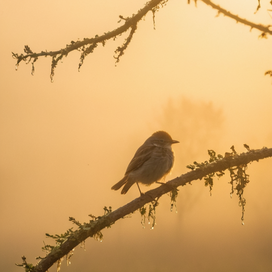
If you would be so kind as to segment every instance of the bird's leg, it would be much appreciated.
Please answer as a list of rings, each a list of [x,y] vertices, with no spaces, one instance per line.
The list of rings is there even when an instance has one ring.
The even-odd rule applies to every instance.
[[[149,196],[152,200],[152,201],[157,200],[149,194],[147,193],[142,193],[140,189],[140,187],[138,183],[138,182],[135,183],[137,184],[140,194],[140,196],[145,196],[145,195]]]
[[[162,185],[167,185],[165,181],[165,175],[162,179],[164,180],[164,182],[156,181],[155,182]]]
[[[140,187],[137,181],[136,183],[140,193],[140,197],[141,196],[145,194],[141,192]]]
[[[161,182],[157,181],[155,182],[162,185],[168,185],[164,182]]]

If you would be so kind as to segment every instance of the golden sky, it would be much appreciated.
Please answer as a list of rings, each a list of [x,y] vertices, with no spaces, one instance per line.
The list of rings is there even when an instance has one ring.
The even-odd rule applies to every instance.
[[[224,155],[233,144],[238,152],[244,152],[244,142],[252,148],[272,147],[272,141],[272,80],[263,73],[272,68],[270,39],[258,39],[260,33],[221,15],[216,18],[216,12],[199,1],[197,7],[184,1],[171,0],[156,14],[156,30],[153,29],[152,15],[148,14],[139,24],[134,39],[116,67],[114,61],[114,50],[123,43],[125,36],[108,42],[86,58],[84,64],[78,73],[79,52],[73,52],[56,67],[54,83],[50,82],[50,58],[37,60],[34,76],[31,76],[31,66],[21,63],[17,72],[10,52],[21,53],[25,44],[34,51],[57,50],[74,40],[99,35],[118,27],[118,15],[129,16],[143,6],[146,1],[106,1],[102,0],[62,1],[12,1],[0,2],[1,65],[0,69],[0,154],[0,225],[1,253],[0,271],[24,271],[13,264],[20,262],[21,255],[26,255],[28,261],[35,263],[35,257],[44,255],[40,248],[48,241],[44,233],[62,233],[72,226],[68,219],[70,215],[83,222],[89,220],[88,214],[102,215],[104,206],[112,206],[114,210],[139,196],[138,189],[134,185],[125,196],[109,188],[121,179],[136,149],[156,130],[167,130],[180,144],[174,146],[176,161],[172,174],[167,178],[173,178],[186,172],[186,166],[194,161],[206,161],[208,148]],[[272,271],[272,247],[271,158],[249,165],[250,182],[245,193],[247,201],[244,227],[240,223],[241,212],[236,195],[231,200],[228,176],[216,181],[211,197],[202,180],[180,189],[176,212],[170,212],[170,200],[168,196],[163,197],[157,210],[157,225],[152,232],[147,224],[142,229],[140,213],[136,213],[103,232],[104,238],[102,244],[89,238],[84,249],[76,248],[71,266],[62,265],[62,271],[184,271],[188,272],[205,271]],[[257,1],[217,1],[221,6],[258,23],[271,24],[272,16],[267,10],[272,8],[262,3],[262,9],[256,14]]]

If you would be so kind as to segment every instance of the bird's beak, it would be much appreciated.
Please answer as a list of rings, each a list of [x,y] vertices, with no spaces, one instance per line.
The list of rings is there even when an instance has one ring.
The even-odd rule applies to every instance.
[[[172,140],[172,144],[178,143],[180,142],[176,140]]]

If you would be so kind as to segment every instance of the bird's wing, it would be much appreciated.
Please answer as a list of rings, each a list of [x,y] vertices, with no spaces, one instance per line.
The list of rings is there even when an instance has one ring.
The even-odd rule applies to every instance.
[[[135,170],[141,167],[145,162],[149,160],[153,151],[156,147],[157,146],[148,145],[150,146],[141,146],[136,152],[133,158],[129,164],[126,171],[125,175],[129,174],[130,172]]]

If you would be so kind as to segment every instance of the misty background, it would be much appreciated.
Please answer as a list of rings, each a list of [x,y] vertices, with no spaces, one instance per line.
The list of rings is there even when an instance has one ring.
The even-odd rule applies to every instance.
[[[11,52],[21,53],[24,45],[29,45],[33,51],[56,50],[73,40],[99,35],[118,27],[119,15],[130,16],[143,6],[146,1],[114,1],[94,0],[37,2],[33,0],[21,1],[0,2],[1,63],[0,68],[0,221],[0,271],[24,271],[14,263],[21,263],[21,256],[25,254],[28,262],[36,263],[35,257],[45,255],[41,247],[52,242],[44,234],[59,234],[74,226],[68,221],[69,215],[84,223],[89,220],[88,214],[102,215],[104,205],[116,209],[139,196],[138,189],[133,186],[125,196],[110,187],[122,178],[128,164],[138,147],[155,131],[164,130],[181,143],[174,146],[176,161],[169,180],[188,171],[186,165],[208,159],[207,149],[212,149],[221,154],[229,151],[233,144],[238,152],[245,152],[244,143],[248,144],[252,149],[272,146],[271,108],[272,94],[272,80],[263,73],[272,68],[270,39],[258,39],[260,33],[223,16],[216,17],[216,12],[199,1],[197,7],[184,1],[170,0],[156,15],[156,30],[153,29],[152,14],[148,14],[140,23],[132,42],[116,67],[113,56],[115,49],[123,43],[125,35],[98,48],[86,60],[78,73],[79,52],[72,52],[55,70],[54,84],[50,82],[50,58],[39,59],[35,65],[35,74],[31,77],[31,65],[21,64],[15,72],[15,61],[11,56]],[[230,197],[230,180],[227,175],[216,181],[211,195],[204,182],[199,180],[179,189],[176,211],[170,211],[170,196],[162,197],[156,211],[156,227],[151,231],[148,224],[143,228],[139,211],[117,222],[109,229],[102,231],[104,237],[102,243],[89,238],[84,246],[76,248],[69,267],[63,260],[61,271],[207,271],[272,271],[272,247],[271,158],[247,166],[250,180],[245,192],[246,203],[245,226],[241,225],[241,210],[236,196]],[[261,10],[254,14],[257,4],[255,0],[237,2],[221,0],[217,3],[246,19],[265,24],[271,24],[270,5],[263,3]],[[141,187],[145,191],[157,186]]]

